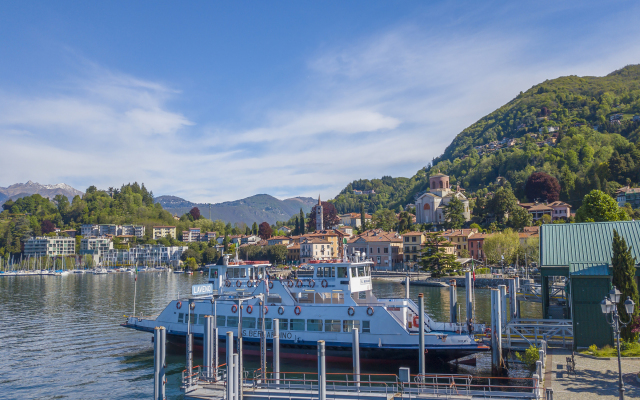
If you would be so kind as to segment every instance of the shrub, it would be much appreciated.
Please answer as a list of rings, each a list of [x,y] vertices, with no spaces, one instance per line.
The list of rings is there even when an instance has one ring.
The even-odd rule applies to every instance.
[[[532,345],[522,354],[520,353],[516,353],[516,358],[525,364],[525,366],[531,370],[535,369],[536,362],[539,360],[539,351],[537,347]]]
[[[488,274],[490,273],[490,269],[488,268],[480,268],[475,270],[476,274]]]

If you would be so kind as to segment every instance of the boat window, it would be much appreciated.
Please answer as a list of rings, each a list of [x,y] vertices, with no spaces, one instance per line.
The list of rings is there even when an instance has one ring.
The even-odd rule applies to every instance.
[[[321,267],[317,267],[316,270],[316,277],[319,278],[323,278],[324,276],[324,269]]]
[[[315,293],[315,303],[318,304],[331,304],[331,293]]]
[[[227,319],[227,326],[230,327],[237,327],[238,325],[238,317],[236,316],[228,316]]]
[[[370,333],[370,321],[362,321],[362,332],[365,333]]]
[[[353,278],[357,277],[357,271],[356,273],[357,268],[355,267],[351,267],[351,277]]]
[[[209,275],[211,279],[217,279],[218,277],[218,269],[216,268],[210,268],[209,272],[211,273]]]
[[[348,278],[347,271],[347,267],[337,267],[337,277],[340,278]]]
[[[248,272],[248,276],[250,279],[254,279],[254,271],[253,267],[249,267],[248,269],[247,267]]]
[[[324,277],[327,278],[331,277],[335,277],[334,272],[334,268],[332,267],[323,267],[324,269]]]
[[[239,269],[240,273],[240,278],[246,278],[247,276],[247,270],[245,268],[241,268]]]
[[[183,313],[179,313],[178,316],[178,323],[183,323],[184,314]]]
[[[255,329],[256,327],[256,318],[252,317],[243,317],[242,320],[242,324],[243,328],[250,329]]]
[[[330,320],[328,319],[324,321],[325,323],[325,332],[340,332],[341,330],[340,324],[340,320]]]
[[[312,331],[321,332],[323,329],[323,321],[320,319],[311,319],[307,320],[307,331]]]
[[[281,303],[282,301],[281,296],[278,294],[269,294],[267,297],[267,303],[272,304]]]
[[[288,330],[288,319],[279,319],[279,328],[281,331],[284,330]]]
[[[225,325],[225,321],[226,317],[224,316],[217,316],[216,325],[216,327],[224,327]]]
[[[268,319],[265,319],[265,330],[271,330],[272,328],[272,321],[274,321],[270,318],[266,318]],[[262,318],[258,318],[258,329],[262,329]]]
[[[258,275],[257,279],[263,279],[264,275],[264,267],[259,267],[258,270]]]
[[[365,292],[359,292],[358,295],[358,299],[361,300],[365,300],[367,297],[367,293]]]
[[[343,332],[352,332],[354,327],[359,329],[360,325],[360,321],[358,320],[343,320]]]
[[[303,319],[291,319],[290,322],[290,330],[295,331],[304,331],[305,329],[305,320]]]
[[[314,303],[314,293],[312,292],[303,292],[298,295],[300,295],[299,300],[298,298],[299,303],[305,303],[307,304]]]
[[[371,267],[368,265],[366,265],[365,268],[365,275],[367,276],[371,276]]]
[[[363,266],[358,266],[358,276],[360,277],[364,277],[365,275],[365,267]]]
[[[335,304],[344,304],[344,294],[340,292],[340,293],[333,292],[332,295],[332,303]]]

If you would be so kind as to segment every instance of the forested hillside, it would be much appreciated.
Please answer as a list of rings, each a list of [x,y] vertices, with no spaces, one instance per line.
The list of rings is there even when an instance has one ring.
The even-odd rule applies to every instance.
[[[472,192],[489,190],[499,176],[508,180],[519,200],[527,200],[524,194],[524,185],[528,176],[535,171],[544,171],[556,177],[562,186],[561,199],[578,207],[583,196],[593,189],[602,189],[612,194],[620,185],[640,183],[640,151],[637,146],[640,136],[640,65],[632,65],[602,77],[585,77],[569,76],[546,81],[520,94],[514,99],[461,132],[445,150],[443,155],[435,159],[410,179],[386,177],[381,180],[362,180],[351,183],[334,200],[339,212],[358,211],[361,200],[367,205],[367,211],[372,212],[382,207],[395,209],[413,201],[413,196],[427,190],[429,176],[437,171],[450,175],[452,183]],[[382,181],[380,193],[365,195],[355,195],[352,190],[368,185],[376,186],[376,181]]]

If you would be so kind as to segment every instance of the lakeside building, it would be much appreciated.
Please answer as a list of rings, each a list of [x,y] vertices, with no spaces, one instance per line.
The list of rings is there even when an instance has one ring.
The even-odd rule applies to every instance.
[[[100,255],[100,261],[102,264],[115,265],[134,265],[163,264],[167,265],[178,266],[183,252],[187,251],[189,246],[173,246],[151,245],[141,245],[128,249],[111,249]]]
[[[300,262],[300,251],[301,247],[300,244],[292,244],[288,246],[287,251],[287,262],[294,263]]]
[[[459,199],[464,205],[463,215],[466,221],[470,220],[471,216],[469,208],[469,201],[464,194],[459,191],[453,191],[450,187],[449,176],[442,174],[435,174],[430,177],[430,191],[419,196],[415,203],[416,213],[416,222],[421,224],[428,223],[439,225],[445,223],[445,207],[450,203],[453,198]]]
[[[75,255],[75,238],[58,236],[53,237],[37,237],[28,239],[25,243],[24,250],[24,256],[62,256]]]
[[[411,261],[416,262],[420,260],[422,256],[422,249],[424,245],[426,238],[424,232],[408,232],[402,235],[403,241],[403,254],[405,263]]]
[[[115,236],[126,235],[126,236],[130,235],[139,238],[143,238],[145,234],[145,226],[141,225],[127,225],[105,224],[83,224],[81,227],[81,235],[84,237],[97,237],[109,235]]]
[[[454,229],[447,231],[443,231],[441,236],[442,236],[448,240],[454,245],[456,246],[456,255],[460,258],[464,257],[468,257],[467,252],[468,252],[470,256],[469,242],[468,244],[470,238],[478,233],[477,229]]]
[[[165,237],[170,237],[176,239],[176,227],[174,226],[154,226],[153,229],[153,240]]]
[[[403,239],[397,232],[387,232],[380,230],[369,230],[358,235],[351,239],[347,243],[347,254],[352,255],[357,251],[359,251],[372,259],[374,268],[380,270],[391,270],[397,265],[402,263],[403,259]]]
[[[302,238],[299,245],[300,247],[300,262],[305,263],[314,260],[329,260],[333,258],[332,255],[331,244],[329,241],[317,238]]]
[[[640,188],[632,188],[628,186],[625,186],[617,190],[616,195],[616,199],[618,203],[619,207],[623,207],[625,204],[629,203],[632,208],[636,208],[640,207]]]
[[[182,231],[182,242],[190,243],[191,242],[200,242],[201,230],[200,228],[190,228],[186,231]]]

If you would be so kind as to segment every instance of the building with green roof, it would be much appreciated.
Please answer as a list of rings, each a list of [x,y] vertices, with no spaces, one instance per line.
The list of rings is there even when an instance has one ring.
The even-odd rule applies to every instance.
[[[640,259],[640,221],[621,221],[619,222],[608,222],[565,224],[545,224],[540,227],[540,265],[542,289],[542,309],[544,318],[551,318],[559,306],[551,306],[549,284],[551,277],[567,277],[568,304],[564,305],[564,316],[572,319],[574,332],[574,348],[588,347],[593,344],[600,346],[613,343],[613,335],[611,327],[607,323],[599,305],[611,288],[612,272],[611,266],[613,233],[614,229],[622,236],[630,247],[637,264]],[[636,269],[636,280],[640,274]]]

